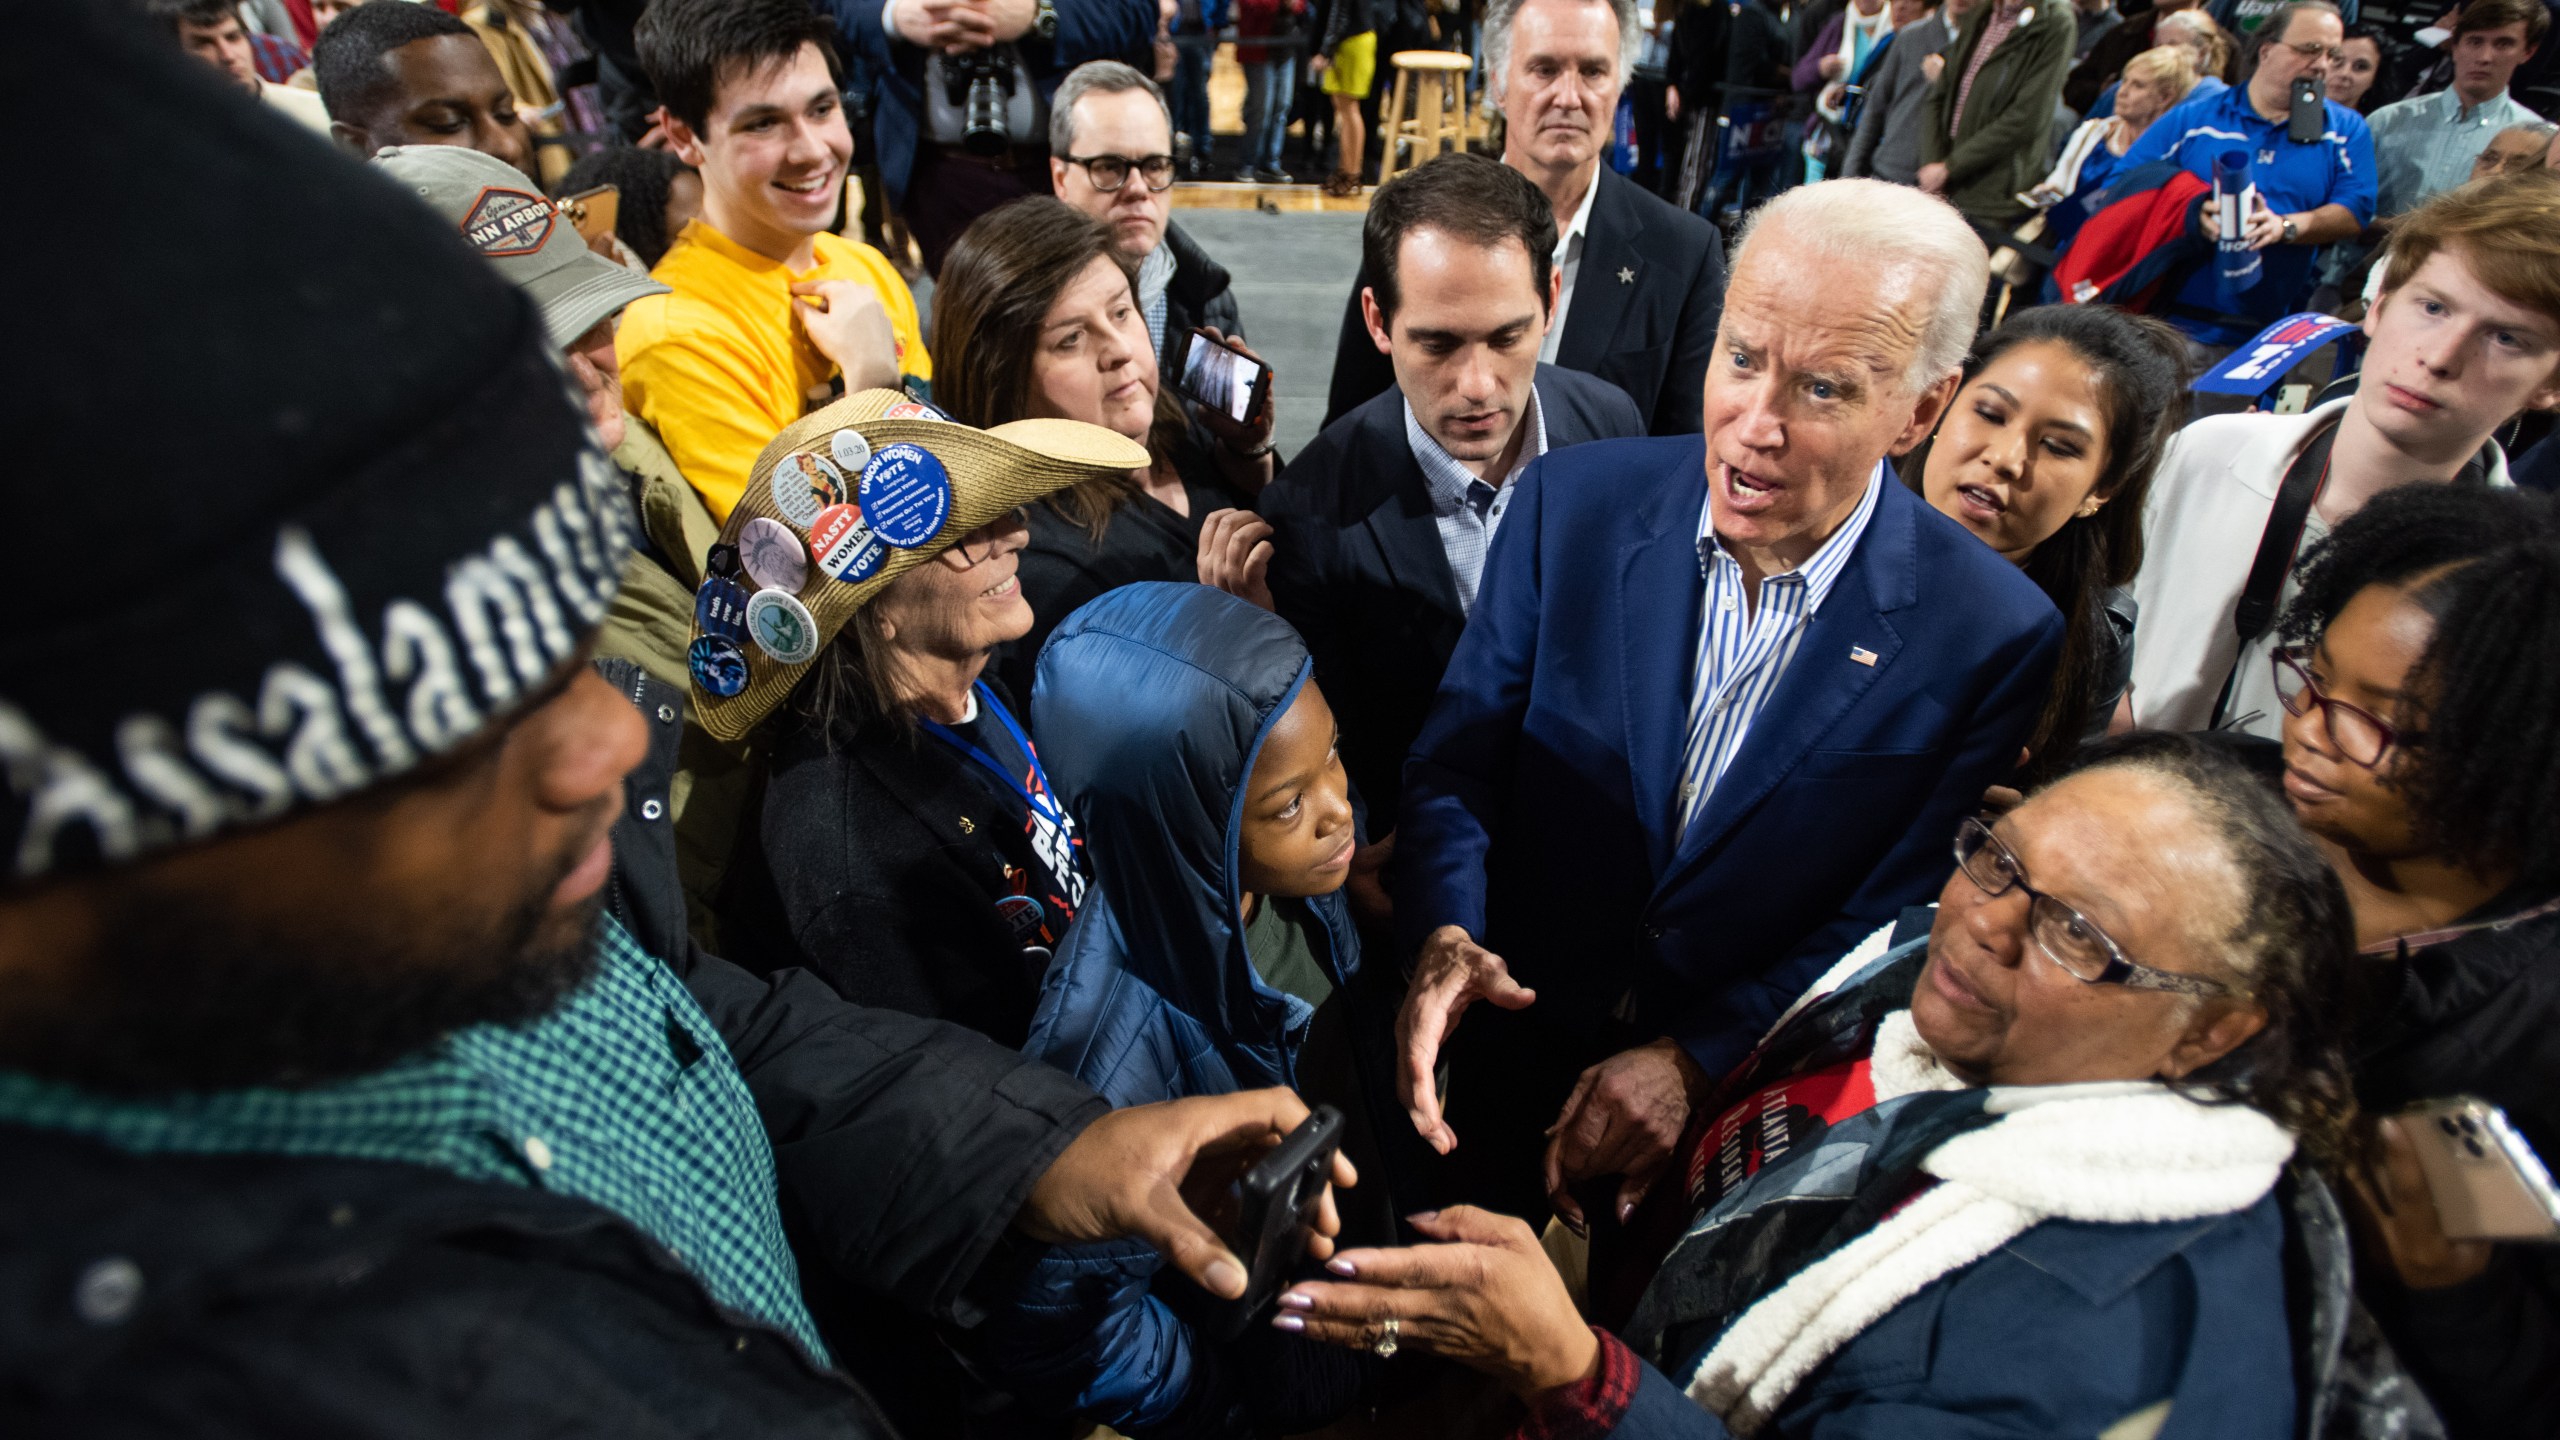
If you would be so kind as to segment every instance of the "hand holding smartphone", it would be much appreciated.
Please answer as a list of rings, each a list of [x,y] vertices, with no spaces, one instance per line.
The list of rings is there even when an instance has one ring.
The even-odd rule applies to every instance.
[[[1272,371],[1231,343],[1213,338],[1206,330],[1195,329],[1186,336],[1186,346],[1177,369],[1177,388],[1183,395],[1241,425],[1250,423],[1269,395]]]
[[[1235,1231],[1227,1237],[1240,1257],[1249,1257],[1248,1283],[1241,1298],[1216,1303],[1207,1328],[1212,1339],[1230,1341],[1270,1308],[1301,1258],[1306,1256],[1346,1123],[1340,1110],[1319,1104],[1309,1117],[1247,1171],[1240,1183],[1240,1212]]]
[[[2426,1102],[2400,1115],[2400,1127],[2414,1149],[2445,1236],[2458,1240],[2560,1241],[2560,1196],[2545,1165],[2499,1107],[2470,1096]]]

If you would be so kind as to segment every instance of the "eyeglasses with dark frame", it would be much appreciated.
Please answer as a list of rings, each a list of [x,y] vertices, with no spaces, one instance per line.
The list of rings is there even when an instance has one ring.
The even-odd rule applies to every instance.
[[[2347,57],[2343,47],[2324,46],[2318,42],[2279,42],[2306,62],[2325,58],[2332,63],[2343,63]]]
[[[2087,984],[2113,984],[2130,988],[2202,996],[2224,995],[2232,988],[2219,981],[2164,972],[2133,962],[2099,927],[2065,903],[2028,885],[2019,858],[1982,821],[1970,817],[1960,823],[1953,850],[1960,870],[1988,897],[1998,897],[2015,889],[2030,897],[2028,934],[2042,952],[2070,977]]]
[[[996,553],[998,535],[1017,518],[1019,512],[1013,512],[960,537],[937,557],[943,563],[955,569],[966,570],[984,563]]]
[[[2408,747],[2422,739],[2420,732],[2400,730],[2369,711],[2323,694],[2307,666],[2308,653],[2296,647],[2279,648],[2272,657],[2277,696],[2287,714],[2299,717],[2318,707],[2330,745],[2344,758],[2368,770],[2378,769],[2395,746]]]
[[[1141,156],[1102,155],[1065,157],[1067,163],[1083,167],[1096,190],[1111,194],[1121,189],[1134,170],[1152,193],[1170,189],[1175,177],[1175,159],[1172,155],[1160,154]]]

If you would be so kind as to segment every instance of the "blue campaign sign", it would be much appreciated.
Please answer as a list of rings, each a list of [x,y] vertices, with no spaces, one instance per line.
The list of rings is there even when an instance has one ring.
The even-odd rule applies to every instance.
[[[2281,319],[2241,345],[2191,385],[2194,392],[2257,397],[2271,390],[2292,370],[2315,351],[2357,328],[2354,323],[2314,311]]]

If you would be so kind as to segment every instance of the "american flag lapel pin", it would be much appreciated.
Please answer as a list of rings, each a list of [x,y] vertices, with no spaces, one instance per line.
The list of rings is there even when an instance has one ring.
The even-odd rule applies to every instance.
[[[1878,655],[1874,652],[1861,646],[1852,646],[1848,656],[1855,663],[1873,668],[1878,662]]]

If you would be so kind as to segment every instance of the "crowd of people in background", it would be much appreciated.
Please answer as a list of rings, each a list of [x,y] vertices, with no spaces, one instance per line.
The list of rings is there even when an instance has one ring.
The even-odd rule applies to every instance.
[[[0,1430],[38,1434],[1233,1436],[2189,1435],[2417,1440],[2560,1434],[2560,653],[2560,87],[2547,0],[2464,0],[2439,16],[2309,0],[1683,0],[361,0],[136,0],[29,10],[14,29],[12,105],[95,127],[31,163],[174,290],[36,286],[24,322],[58,352],[5,402],[28,515],[120,541],[125,573],[101,584],[90,546],[29,546],[44,606],[0,637],[0,818]],[[1300,175],[1363,213],[1319,434],[1290,453],[1238,276],[1174,216],[1178,184]],[[1379,99],[1397,50],[1468,53],[1486,136],[1369,184],[1399,141]],[[1255,1162],[1309,1125],[1336,1126],[1275,1254],[1237,1227]],[[170,463],[189,471],[142,525],[108,470]],[[1234,42],[1242,139],[1212,124],[1210,71]],[[2471,1206],[2494,1180],[2523,1209],[2484,1229]]]

